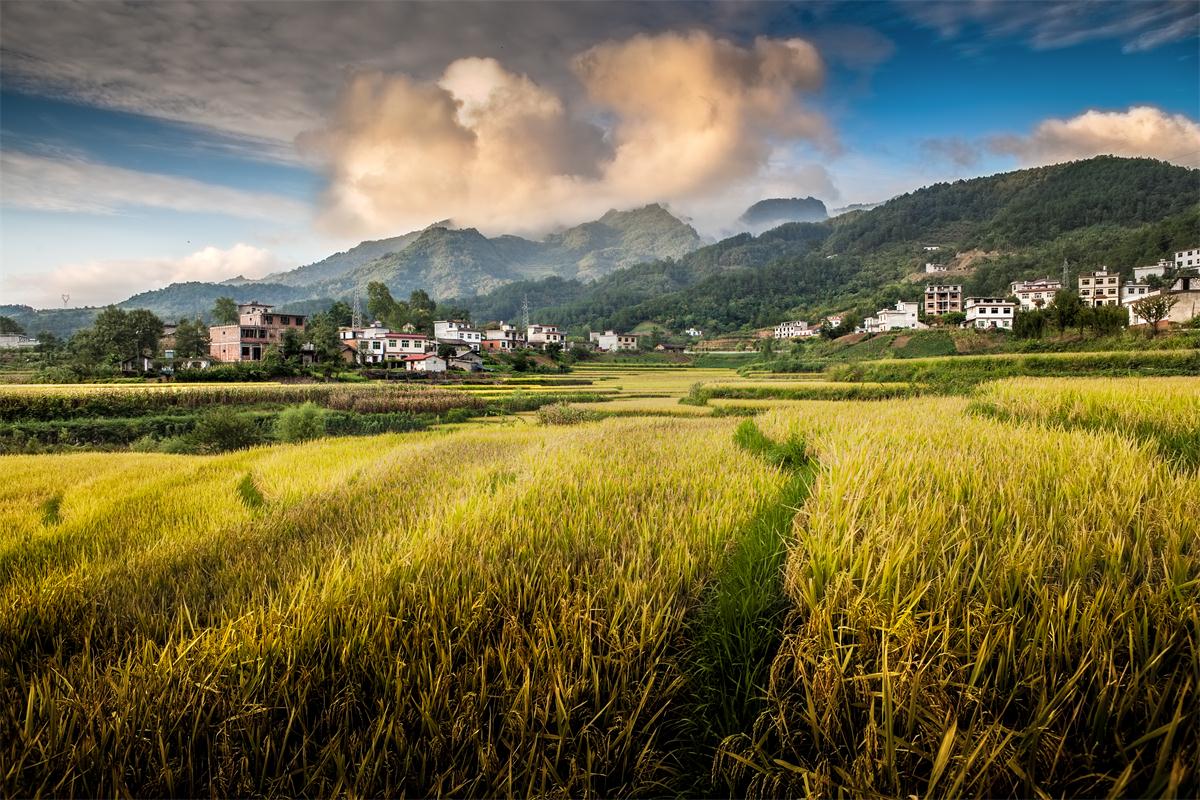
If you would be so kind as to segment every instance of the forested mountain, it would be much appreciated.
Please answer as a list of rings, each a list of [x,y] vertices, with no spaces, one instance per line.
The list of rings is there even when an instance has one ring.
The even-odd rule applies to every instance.
[[[738,220],[748,230],[755,233],[770,229],[789,222],[814,222],[826,220],[829,216],[823,202],[812,196],[802,198],[777,198],[761,200],[748,208]]]
[[[1060,274],[1064,258],[1071,266],[1071,276],[1104,264],[1130,275],[1133,267],[1200,243],[1200,172],[1149,159],[1102,158],[932,186],[901,196],[877,207],[814,224],[784,226],[755,237],[744,234],[701,249],[678,261],[639,265],[589,286],[560,282],[524,282],[511,285],[492,295],[466,301],[480,319],[513,315],[525,293],[539,316],[550,321],[574,326],[631,328],[642,321],[654,321],[676,330],[692,324],[715,332],[769,325],[784,318],[853,309],[865,314],[899,299],[918,299],[925,284],[906,279],[926,260],[923,244],[938,244],[947,254],[975,249],[993,252],[962,280],[968,294],[1003,295],[1012,279]]]
[[[400,236],[379,240],[365,241],[350,249],[330,256],[320,261],[288,271],[276,273],[267,276],[258,283],[277,284],[296,287],[309,285],[335,279],[351,271],[378,259],[400,251],[421,235],[422,231],[414,231]]]

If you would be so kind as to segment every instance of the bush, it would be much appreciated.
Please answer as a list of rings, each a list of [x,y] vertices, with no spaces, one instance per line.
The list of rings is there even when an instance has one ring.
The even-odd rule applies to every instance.
[[[248,448],[262,443],[263,437],[258,427],[250,417],[238,414],[228,409],[216,409],[206,412],[200,416],[189,437],[199,452],[212,453]]]
[[[579,409],[565,403],[556,403],[539,408],[537,414],[540,423],[548,425],[573,425],[600,419],[602,415],[598,412],[587,409]]]
[[[298,406],[289,407],[280,413],[276,419],[274,427],[274,435],[277,440],[283,442],[300,442],[318,438],[324,435],[326,427],[323,413],[320,408],[310,401]]]

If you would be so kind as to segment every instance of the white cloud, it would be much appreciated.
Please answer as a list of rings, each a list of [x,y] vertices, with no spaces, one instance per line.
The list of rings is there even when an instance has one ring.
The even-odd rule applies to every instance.
[[[804,144],[826,153],[837,152],[836,140],[823,116],[804,107],[798,94],[820,87],[824,65],[814,46],[802,40],[759,39],[743,47],[696,30],[687,34],[641,35],[588,48],[572,64],[592,106],[586,115],[573,111],[560,95],[492,59],[469,58],[453,61],[436,82],[377,72],[356,74],[349,82],[328,126],[300,138],[300,146],[330,166],[323,222],[333,230],[380,234],[415,228],[443,218],[489,230],[530,230],[585,219],[609,209],[662,201],[686,205],[758,180],[779,148]]]
[[[157,258],[94,260],[63,265],[48,271],[35,274],[6,275],[3,279],[4,296],[12,302],[20,302],[39,307],[56,307],[61,303],[60,294],[70,294],[71,306],[98,305],[119,302],[136,293],[164,287],[174,282],[195,281],[217,282],[241,275],[247,278],[262,277],[283,267],[270,251],[240,243],[226,249],[209,246],[182,258]]]
[[[181,177],[136,171],[67,156],[53,158],[16,151],[2,151],[0,155],[0,206],[58,212],[113,214],[130,207],[151,207],[176,211],[214,213],[244,218],[280,221],[304,219],[311,212],[304,204],[273,194],[239,190]]]
[[[1087,158],[1104,154],[1132,157],[1150,157],[1192,167],[1200,167],[1200,124],[1182,114],[1169,114],[1155,107],[1137,106],[1124,111],[1107,111],[1091,110],[1068,119],[1048,119],[1040,123],[1030,135],[996,137],[989,143],[992,151],[1016,156],[1025,165],[1041,165]]]

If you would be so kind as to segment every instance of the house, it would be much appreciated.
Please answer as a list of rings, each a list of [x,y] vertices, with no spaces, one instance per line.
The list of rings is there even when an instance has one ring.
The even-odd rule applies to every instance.
[[[1137,267],[1133,268],[1134,279],[1135,283],[1145,283],[1148,278],[1153,277],[1163,278],[1168,271],[1173,271],[1176,267],[1176,262],[1168,259],[1160,259],[1156,264],[1147,266]]]
[[[1126,283],[1121,286],[1121,304],[1124,305],[1141,299],[1151,292],[1150,286],[1145,283]]]
[[[365,364],[381,364],[388,359],[388,338],[392,332],[379,321],[374,321],[371,325],[362,328],[342,327],[338,329],[339,338],[344,346],[342,355],[344,360]]]
[[[923,250],[927,252],[934,252],[940,250],[940,246],[936,245],[924,245]]]
[[[451,357],[448,361],[448,366],[454,369],[458,369],[469,372],[483,371],[483,359],[479,354],[469,349],[464,352]]]
[[[150,372],[155,370],[155,364],[153,359],[143,356],[133,357],[120,362],[119,368],[122,372],[127,374],[144,373]]]
[[[924,271],[928,274],[948,272],[948,266],[943,264],[939,264],[931,262],[926,262],[924,266]]]
[[[433,342],[426,336],[418,334],[396,333],[389,333],[381,337],[377,337],[376,341],[383,341],[383,361],[400,361],[408,355],[419,355],[429,352],[434,346]]]
[[[239,322],[235,324],[210,326],[210,357],[221,362],[260,361],[268,347],[280,344],[287,330],[302,332],[306,321],[305,315],[275,313],[272,306],[255,302],[238,305]]]
[[[1085,306],[1094,307],[1108,305],[1118,305],[1120,301],[1120,278],[1119,273],[1105,269],[1081,274],[1078,279],[1079,297]]]
[[[929,285],[925,287],[924,302],[924,312],[926,316],[938,316],[953,312],[959,312],[963,311],[962,298],[962,285]]]
[[[900,329],[916,329],[928,327],[918,320],[918,303],[898,301],[893,308],[880,310],[873,316],[865,319],[862,326],[862,330],[869,333],[877,333]]]
[[[510,351],[526,347],[526,334],[515,326],[501,321],[497,327],[485,329],[484,336],[481,344],[483,349],[491,351]]]
[[[23,334],[4,334],[0,336],[0,349],[15,349],[36,347],[39,343],[37,339]]]
[[[1186,288],[1165,290],[1175,301],[1164,321],[1183,324],[1200,316],[1200,280],[1193,279],[1186,284]],[[1143,319],[1135,312],[1134,307],[1139,301],[1161,295],[1164,290],[1150,290],[1144,295],[1122,300],[1122,305],[1127,306],[1130,326],[1147,324],[1147,320]]]
[[[774,328],[773,335],[774,339],[786,339],[805,338],[818,335],[820,331],[816,328],[810,326],[806,321],[798,320],[781,323]]]
[[[1032,310],[1046,307],[1052,304],[1056,293],[1064,287],[1061,281],[1043,278],[1033,280],[1015,281],[1010,284],[1010,295],[1015,296],[1022,310]]]
[[[565,337],[558,327],[553,325],[528,325],[526,339],[530,347],[545,349],[551,345],[563,345]]]
[[[606,330],[603,334],[596,332],[589,332],[589,340],[597,344],[597,349],[608,352],[617,351],[634,351],[638,349],[638,337],[633,334],[618,334],[611,330]]]
[[[687,346],[679,344],[661,343],[656,345],[655,350],[661,352],[684,352]]]
[[[967,297],[965,304],[966,321],[963,327],[972,327],[982,329],[1012,329],[1017,303],[1009,302],[1002,298]]]
[[[460,320],[443,320],[434,322],[434,338],[440,344],[450,344],[465,343],[473,350],[478,351],[482,348],[483,333],[470,327],[470,323]]]
[[[1174,252],[1174,265],[1176,269],[1193,268],[1200,267],[1200,247],[1194,247],[1189,249]]]
[[[693,327],[688,327],[684,332],[686,336],[699,338],[703,336],[703,330]]]
[[[421,355],[408,355],[403,358],[403,363],[406,371],[415,372],[438,373],[443,373],[447,371],[447,362],[443,359],[435,354],[425,354]]]
[[[824,318],[823,324],[831,328],[837,328],[841,326],[843,322],[843,316],[839,314],[837,315],[831,315]]]

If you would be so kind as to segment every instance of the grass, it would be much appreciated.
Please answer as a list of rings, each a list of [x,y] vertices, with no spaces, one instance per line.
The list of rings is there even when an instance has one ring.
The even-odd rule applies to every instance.
[[[804,436],[822,464],[813,495],[798,516],[784,580],[793,611],[772,669],[768,705],[753,729],[728,738],[717,767],[738,793],[775,795],[1168,796],[1194,795],[1200,724],[1200,645],[1195,634],[1200,624],[1200,500],[1194,481],[1157,462],[1146,446],[1116,434],[1012,424],[964,415],[965,400],[903,400],[869,406],[824,403],[774,412],[757,418],[767,436]]]
[[[634,364],[589,369],[590,387],[514,385],[481,402],[540,410],[546,420],[631,414],[583,424],[532,424],[535,414],[471,418],[438,429],[349,438],[330,437],[202,456],[122,452],[0,457],[0,795],[372,795],[475,796],[1195,796],[1200,789],[1200,493],[1186,455],[1165,456],[1197,428],[1196,379],[1045,379],[982,386],[975,396],[831,400],[845,387],[820,381],[740,379],[728,370],[639,368]],[[679,405],[696,382],[753,394]],[[385,415],[322,410],[327,432]]]
[[[974,412],[1009,421],[1033,421],[1054,426],[1116,432],[1155,444],[1163,457],[1188,469],[1200,468],[1200,378],[1129,379],[1120,381],[1101,379],[1031,379],[1023,378],[989,383],[979,389],[970,408]]]

